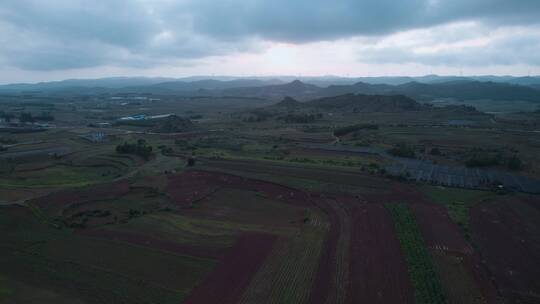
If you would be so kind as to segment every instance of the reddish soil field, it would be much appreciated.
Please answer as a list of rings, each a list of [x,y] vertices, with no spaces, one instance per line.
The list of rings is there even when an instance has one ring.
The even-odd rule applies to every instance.
[[[487,303],[501,303],[500,295],[499,294],[493,283],[489,272],[483,264],[480,255],[476,252],[471,255],[466,255],[462,256],[464,264],[466,268],[472,275],[474,281],[477,287]]]
[[[235,245],[224,255],[219,264],[192,292],[184,303],[187,304],[212,304],[216,303],[225,304],[230,304],[237,303],[253,277],[261,266],[271,250],[276,238],[275,236],[262,234],[244,234],[239,237]]]
[[[165,191],[168,183],[168,179],[167,175],[154,175],[150,176],[146,176],[137,181],[130,186],[134,187],[138,187],[155,189],[159,191]]]
[[[209,179],[205,172],[191,171],[183,173],[168,176],[167,192],[175,203],[181,206],[189,206],[194,202],[204,198],[216,191],[220,187],[214,183],[212,179]]]
[[[410,282],[405,258],[402,254],[399,241],[396,237],[393,220],[382,204],[367,204],[356,205],[352,211],[352,228],[350,250],[350,285],[347,296],[347,303],[414,303],[414,291]]]
[[[431,249],[440,253],[457,257],[462,260],[464,271],[473,278],[474,288],[480,291],[483,297],[490,303],[497,303],[498,299],[497,292],[489,278],[489,274],[483,266],[478,255],[465,240],[459,230],[459,227],[450,219],[446,210],[443,206],[434,204],[430,205],[426,204],[410,204],[411,208],[413,212],[427,246]]]
[[[89,186],[84,188],[64,190],[45,196],[35,200],[34,203],[41,207],[46,209],[50,208],[54,209],[63,207],[75,203],[82,203],[97,200],[95,199],[103,200],[110,199],[124,195],[128,193],[130,189],[128,181],[123,181]]]
[[[475,206],[471,211],[471,227],[473,241],[478,247],[481,256],[494,279],[496,287],[507,303],[540,303],[540,280],[538,280],[540,272],[540,212],[538,205],[540,201],[536,196],[528,199],[510,196],[498,198],[492,201],[485,201]]]
[[[255,180],[227,174],[203,171],[192,170],[180,174],[169,176],[168,192],[176,203],[183,205],[188,205],[194,201],[204,198],[214,192],[220,187],[226,186],[232,188],[256,191],[265,194],[268,198],[278,200],[297,205],[306,206],[311,205],[308,195],[301,191],[273,183]]]
[[[432,204],[433,205],[421,204],[410,204],[411,208],[419,225],[423,237],[426,242],[427,246],[435,250],[455,252],[463,254],[470,254],[472,249],[461,235],[459,228],[450,218],[444,206]]]
[[[325,303],[329,295],[330,291],[329,289],[332,284],[333,277],[336,275],[336,252],[340,229],[340,220],[332,204],[338,203],[334,201],[328,201],[322,198],[315,198],[314,201],[317,206],[327,215],[330,225],[329,230],[325,238],[319,260],[319,265],[317,270],[315,279],[312,286],[309,303],[314,304]]]
[[[222,258],[224,249],[214,248],[207,248],[203,247],[186,245],[141,234],[107,230],[93,229],[95,230],[78,230],[78,234],[89,237],[96,238],[118,241],[141,246],[149,247],[182,255],[187,255],[197,257],[217,259]]]

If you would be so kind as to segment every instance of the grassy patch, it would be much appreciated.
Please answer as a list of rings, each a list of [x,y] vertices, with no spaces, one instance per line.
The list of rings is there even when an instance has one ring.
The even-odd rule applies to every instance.
[[[8,283],[6,278],[2,277],[0,277],[0,301],[6,300],[12,295],[12,291],[9,287],[8,289],[7,283]]]
[[[248,191],[229,188],[222,188],[208,197],[196,203],[192,215],[200,215],[206,218],[231,221],[233,222],[256,225],[274,225],[278,226],[283,225],[288,226],[292,222],[299,221],[298,214],[303,212],[303,208],[294,206],[264,197],[259,193],[252,191]]]
[[[466,239],[470,241],[470,208],[475,204],[494,195],[494,193],[486,191],[471,190],[454,188],[449,188],[434,186],[423,186],[422,189],[432,200],[445,206],[451,219],[460,226]]]
[[[48,225],[41,223],[28,210],[12,208],[5,216],[0,213],[0,227],[4,233],[0,234],[0,272],[10,279],[8,287],[0,280],[1,295],[19,298],[23,297],[17,289],[10,291],[11,281],[21,282],[29,288],[55,293],[63,296],[107,303],[180,303],[189,293],[215,266],[215,261],[175,254],[151,248],[104,240],[99,240],[83,237],[65,230],[52,229]]]
[[[78,167],[74,166],[56,165],[58,166],[50,167],[45,169],[20,173],[16,173],[7,177],[0,179],[0,186],[13,186],[36,187],[57,186],[61,185],[68,186],[82,186],[110,180],[118,176],[118,171],[112,167]]]
[[[387,204],[386,206],[392,216],[396,230],[397,236],[399,240],[407,262],[409,273],[415,292],[416,303],[446,303],[445,297],[440,279],[435,269],[430,255],[425,244],[413,214],[407,205],[403,204]]]
[[[308,299],[313,281],[315,277],[318,263],[324,239],[324,232],[319,228],[307,227],[302,232],[289,239],[284,238],[278,241],[265,263],[254,278],[244,294],[241,303],[263,303],[269,299],[273,299],[268,303],[306,303]]]

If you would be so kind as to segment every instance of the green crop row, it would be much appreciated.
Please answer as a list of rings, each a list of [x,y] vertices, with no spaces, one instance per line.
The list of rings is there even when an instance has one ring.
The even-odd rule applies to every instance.
[[[409,275],[415,291],[415,297],[416,303],[429,303],[431,304],[446,303],[445,297],[441,283],[423,239],[413,214],[407,205],[403,204],[387,204],[386,206],[392,215],[397,235],[408,266]]]

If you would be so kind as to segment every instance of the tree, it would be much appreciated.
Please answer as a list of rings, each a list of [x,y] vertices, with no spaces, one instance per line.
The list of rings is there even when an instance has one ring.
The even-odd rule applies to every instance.
[[[40,121],[53,121],[55,120],[54,116],[51,115],[50,112],[42,112],[41,115],[37,116],[34,116],[34,119]]]
[[[132,144],[125,142],[121,145],[118,145],[116,148],[117,153],[128,154],[134,154],[143,157],[146,161],[149,158],[152,152],[152,146],[147,145],[145,140],[141,139],[139,139],[136,143]]]
[[[515,155],[514,156],[509,159],[508,158],[507,165],[509,169],[517,171],[522,169],[523,165],[521,160]]]
[[[434,148],[432,148],[430,152],[431,155],[441,155],[441,151],[436,147]]]
[[[20,122],[35,122],[35,118],[33,117],[31,113],[28,113],[22,112],[19,117]]]
[[[414,149],[410,147],[403,143],[401,143],[396,145],[388,151],[388,153],[394,156],[409,158],[414,158],[416,157]]]

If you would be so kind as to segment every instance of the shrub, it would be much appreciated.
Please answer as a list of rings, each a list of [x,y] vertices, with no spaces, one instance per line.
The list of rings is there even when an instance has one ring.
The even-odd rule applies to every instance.
[[[317,119],[318,115],[314,114],[289,114],[281,118],[287,123],[309,123],[313,122]]]
[[[48,112],[42,112],[41,115],[35,116],[34,117],[35,120],[40,121],[53,121],[55,120],[54,116],[53,116]]]
[[[513,157],[509,158],[507,162],[507,166],[509,169],[517,171],[517,170],[521,170],[523,166],[522,162],[518,157],[514,155]]]
[[[19,118],[20,122],[35,122],[35,120],[31,113],[26,113],[22,112],[24,113],[20,113]]]
[[[9,113],[3,112],[5,111],[0,111],[0,118],[3,118],[6,122],[10,122],[13,117],[14,119],[14,115]]]
[[[26,113],[24,112],[20,114],[19,119],[22,122],[27,122],[46,121],[54,121],[55,118],[48,112],[42,112],[41,115],[34,116],[30,113]]]
[[[441,151],[437,148],[435,148],[437,147],[433,148],[430,150],[430,154],[433,155],[441,155]]]
[[[416,157],[415,152],[413,148],[404,144],[398,144],[392,148],[388,151],[388,153],[394,156],[409,158],[414,158]]]
[[[495,166],[500,164],[500,156],[498,155],[491,155],[487,153],[477,153],[465,162],[466,167],[480,167]]]
[[[132,154],[137,155],[143,157],[146,161],[149,158],[152,152],[152,147],[148,145],[147,145],[145,140],[139,139],[137,142],[132,144],[125,142],[121,145],[118,145],[116,148],[117,153],[126,154]]]
[[[0,140],[0,144],[16,144],[17,142],[18,141],[12,138],[6,137],[1,137]]]

